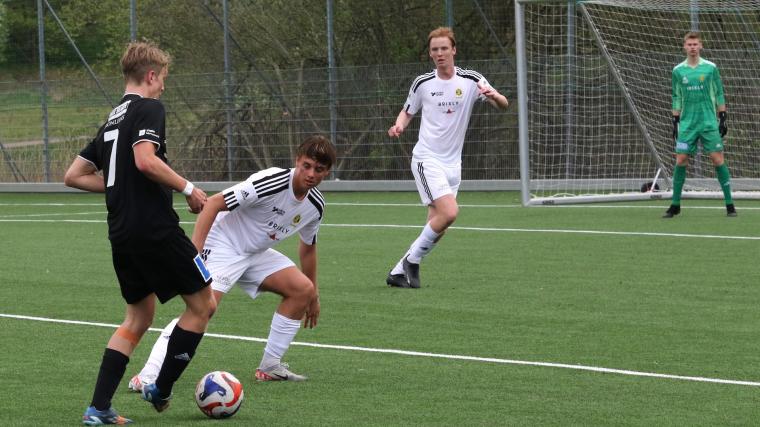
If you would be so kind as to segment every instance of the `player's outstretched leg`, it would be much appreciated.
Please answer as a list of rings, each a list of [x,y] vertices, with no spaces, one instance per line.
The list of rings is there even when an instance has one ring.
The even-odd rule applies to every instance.
[[[139,373],[132,377],[128,385],[129,390],[137,393],[141,393],[143,386],[147,384],[155,383],[157,376],[160,371],[167,352],[167,346],[173,330],[180,318],[175,318],[163,329],[159,337],[153,346],[151,352],[145,365]]]
[[[289,370],[289,366],[281,361],[289,346],[301,326],[301,321],[297,319],[292,319],[275,311],[271,324],[269,334],[261,362],[254,375],[257,381],[305,381],[307,377],[293,373]]]

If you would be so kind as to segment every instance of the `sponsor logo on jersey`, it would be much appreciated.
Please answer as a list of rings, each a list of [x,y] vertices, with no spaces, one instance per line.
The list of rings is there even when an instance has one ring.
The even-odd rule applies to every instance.
[[[274,212],[278,215],[284,215],[285,213],[285,211],[283,209],[277,208],[275,205],[272,210],[272,212]]]
[[[458,88],[457,88],[455,92],[456,97],[461,97],[463,96],[463,92],[462,89]]]
[[[694,85],[688,86],[687,87],[686,89],[689,91],[693,91],[704,90],[704,85],[702,84],[698,85]]]
[[[279,232],[285,234],[289,234],[291,230],[285,226],[277,223],[273,221],[269,221],[268,226],[275,232]]]
[[[293,219],[291,224],[294,225],[296,225],[300,223],[302,218],[300,214],[297,214]]]
[[[443,96],[443,91],[432,91],[434,92],[430,92],[432,97],[439,96]]]
[[[113,109],[108,118],[109,121],[124,115],[126,112],[131,100],[129,100],[120,105]]]
[[[143,129],[138,131],[138,136],[150,136],[155,138],[159,138],[158,134],[152,129]]]

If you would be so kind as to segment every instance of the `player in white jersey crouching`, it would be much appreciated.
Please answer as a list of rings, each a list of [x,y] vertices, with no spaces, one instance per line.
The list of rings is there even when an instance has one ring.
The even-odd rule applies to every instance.
[[[317,275],[317,235],[323,214],[325,202],[317,187],[328,174],[336,158],[335,149],[326,137],[311,136],[298,148],[295,169],[270,168],[253,174],[245,181],[237,184],[209,198],[198,218],[192,236],[192,241],[204,259],[213,279],[212,290],[217,303],[236,284],[254,299],[262,290],[282,295],[282,300],[274,314],[263,356],[254,374],[257,381],[285,380],[302,382],[306,377],[291,372],[281,360],[300,327],[302,319],[305,327],[312,328],[317,325],[320,309]],[[155,380],[164,359],[167,341],[176,323],[176,318],[162,332],[141,372],[130,380],[129,388],[138,391]],[[297,232],[300,236],[299,249],[300,271],[289,258],[271,248],[281,241]]]
[[[461,179],[461,159],[464,139],[475,102],[479,100],[488,102],[497,108],[506,109],[508,105],[507,99],[491,86],[483,76],[476,72],[455,67],[456,42],[451,28],[441,27],[431,32],[428,38],[429,56],[437,66],[435,70],[417,77],[412,84],[404,107],[388,131],[389,137],[400,137],[418,111],[422,111],[418,141],[413,150],[412,171],[422,202],[428,206],[427,222],[419,236],[389,273],[386,282],[389,286],[407,288],[420,288],[419,264],[441,238],[446,230],[456,219],[458,212],[456,197]]]

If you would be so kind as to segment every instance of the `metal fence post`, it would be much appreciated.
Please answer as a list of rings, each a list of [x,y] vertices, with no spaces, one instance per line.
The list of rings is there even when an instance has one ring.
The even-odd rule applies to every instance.
[[[330,137],[333,144],[337,144],[337,117],[336,94],[336,73],[333,42],[334,35],[333,32],[333,0],[326,0],[327,38],[328,68],[328,83],[329,101],[330,123]],[[333,177],[337,179],[337,168],[333,168]]]
[[[130,41],[136,41],[137,33],[137,19],[136,4],[136,0],[130,0]]]
[[[230,67],[229,44],[229,13],[228,0],[223,0],[223,21],[224,43],[224,62],[225,84],[225,94],[227,129],[227,180],[232,182],[233,164],[233,136],[232,87]]]
[[[47,88],[45,64],[44,29],[44,10],[42,0],[37,0],[38,32],[39,71],[40,75],[41,104],[43,128],[43,152],[45,168],[45,182],[50,182],[50,164],[49,145],[48,122],[47,99]]]

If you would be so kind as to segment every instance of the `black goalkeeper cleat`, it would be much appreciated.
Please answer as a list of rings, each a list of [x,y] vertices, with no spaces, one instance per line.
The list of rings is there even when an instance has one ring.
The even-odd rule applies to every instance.
[[[420,288],[419,264],[415,264],[408,261],[407,257],[405,257],[402,263],[402,265],[408,284],[410,288]]]
[[[409,285],[405,275],[403,274],[393,274],[389,273],[386,280],[387,285],[391,287],[409,288]]]
[[[666,212],[662,217],[665,218],[672,218],[680,213],[680,206],[675,205],[671,205]]]
[[[736,210],[734,204],[730,204],[726,205],[727,216],[730,217],[737,217],[738,215]]]

